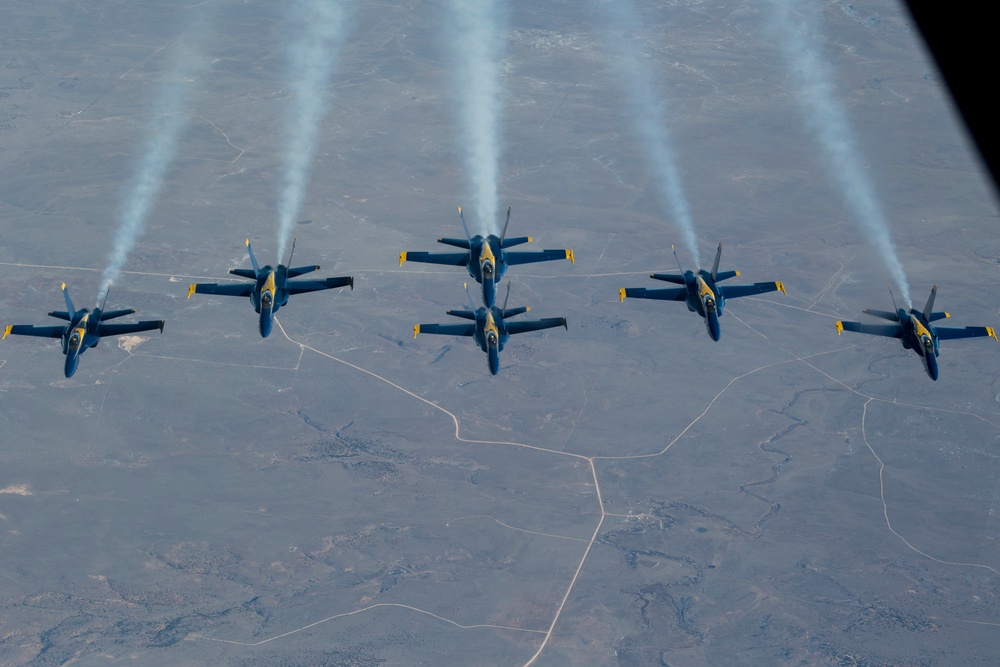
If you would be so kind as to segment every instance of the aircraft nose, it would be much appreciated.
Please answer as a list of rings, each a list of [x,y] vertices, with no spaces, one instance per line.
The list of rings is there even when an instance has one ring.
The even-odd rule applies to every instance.
[[[499,353],[496,347],[489,347],[489,368],[492,375],[497,375],[499,371],[500,366],[499,357]]]
[[[272,309],[269,307],[262,307],[259,320],[259,330],[262,338],[267,338],[271,332],[273,319],[272,316]]]

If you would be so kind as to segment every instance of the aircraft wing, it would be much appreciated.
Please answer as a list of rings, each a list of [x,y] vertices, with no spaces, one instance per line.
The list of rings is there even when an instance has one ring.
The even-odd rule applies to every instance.
[[[436,334],[458,336],[473,336],[476,330],[476,326],[473,322],[469,324],[419,324],[414,326],[414,338],[419,333]]]
[[[51,338],[61,338],[66,329],[66,325],[48,326],[20,325],[10,325],[4,329],[3,339],[9,334]]]
[[[344,277],[335,277],[317,280],[290,281],[286,283],[286,288],[291,295],[349,286],[353,289],[353,277],[346,276]]]
[[[723,297],[728,299],[754,295],[777,291],[785,292],[784,285],[780,282],[759,282],[749,285],[718,286],[719,291],[722,293]]]
[[[997,335],[993,328],[989,327],[966,327],[962,328],[952,327],[935,327],[935,331],[939,340],[946,340],[989,336],[997,340]]]
[[[405,251],[400,253],[400,265],[406,261],[436,264],[454,266],[464,266],[468,263],[470,256],[470,252],[458,253],[441,253],[419,252],[407,252]]]
[[[195,293],[222,295],[247,297],[251,295],[255,286],[254,284],[193,284],[189,286],[188,297]]]
[[[866,324],[857,322],[839,321],[836,323],[838,335],[843,331],[848,331],[878,336],[894,338],[901,338],[903,330],[900,324]]]
[[[568,329],[566,318],[547,318],[539,320],[530,321],[504,322],[508,334],[515,334],[562,326]]]
[[[626,298],[640,298],[673,301],[685,301],[687,294],[687,288],[675,288],[652,289],[642,288],[623,288],[619,290],[619,296],[622,301]]]
[[[505,251],[504,256],[505,260],[508,265],[515,265],[548,261],[568,259],[575,264],[575,260],[573,251],[568,249],[546,249],[539,251],[521,251],[515,252]]]
[[[121,323],[107,324],[102,322],[98,327],[98,335],[102,337],[107,336],[115,336],[158,329],[162,333],[164,323],[163,319],[158,321],[143,321],[135,323]]]

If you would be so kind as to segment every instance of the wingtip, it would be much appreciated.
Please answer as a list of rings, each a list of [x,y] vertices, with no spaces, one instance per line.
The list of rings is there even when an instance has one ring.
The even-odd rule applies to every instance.
[[[401,267],[406,260],[407,251],[403,251],[399,253],[399,266]]]
[[[65,282],[64,281],[61,285],[61,290],[64,291],[67,289],[67,286]]]
[[[164,328],[165,322],[166,321],[161,320],[157,323],[159,324],[158,328],[160,333],[162,334]]]
[[[197,287],[197,284],[190,284],[188,290],[187,296],[188,300],[195,292]]]
[[[250,246],[250,242],[248,238],[245,240],[245,244],[248,248]]]
[[[573,263],[575,266],[575,258],[574,251],[570,249],[566,249],[566,258],[570,260],[572,265]]]
[[[565,318],[561,318],[564,329],[568,330],[568,322],[566,318],[564,317]]]
[[[626,297],[626,290],[625,288],[621,288],[620,287],[619,292],[620,303],[624,302],[624,301]]]
[[[413,327],[413,334],[414,340],[420,332],[420,325],[416,323]]]
[[[526,308],[525,312],[529,312],[531,311],[531,307],[529,306],[524,307]]]
[[[776,281],[775,286],[776,284],[777,291],[779,291],[787,296],[787,293],[784,284],[780,281]]]
[[[4,330],[4,331],[1,337],[0,335],[0,340],[4,339],[11,333],[13,325],[7,325]]]
[[[836,323],[836,327],[838,335],[839,336],[842,332],[844,330],[842,321],[837,321]]]
[[[352,291],[353,291],[354,287],[354,277],[352,276],[351,275],[349,284]]]
[[[988,335],[995,340],[995,341],[1000,342],[1000,340],[997,335],[995,330],[991,327],[986,327]],[[9,329],[11,327],[8,327],[8,331]]]
[[[741,274],[742,273],[738,270],[735,270],[734,272],[736,277],[739,277]],[[721,248],[721,243],[720,246]]]

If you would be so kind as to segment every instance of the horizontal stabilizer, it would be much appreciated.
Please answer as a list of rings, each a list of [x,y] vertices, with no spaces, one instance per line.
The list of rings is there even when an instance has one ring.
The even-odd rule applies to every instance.
[[[684,285],[686,284],[684,276],[679,274],[663,274],[657,273],[655,274],[650,274],[650,278],[657,280],[674,283],[675,284]]]
[[[469,240],[465,239],[450,238],[444,237],[446,238],[438,238],[436,242],[443,244],[466,249],[471,249],[471,245]]]
[[[531,243],[534,239],[531,237],[524,236],[522,237],[504,238],[501,243],[501,247],[505,249],[508,248],[527,243]]]
[[[253,270],[243,269],[231,269],[230,273],[241,277],[256,280],[257,276]]]
[[[729,271],[723,271],[716,274],[714,278],[715,282],[719,282],[740,276],[740,272],[737,270],[731,270]]]
[[[100,318],[101,322],[136,313],[136,309],[120,309],[122,310],[108,311],[102,312]]]
[[[950,314],[946,312],[932,312],[927,319],[928,322],[932,322],[937,321],[943,319],[950,318]]]
[[[476,318],[476,314],[474,311],[464,310],[449,310],[445,312],[452,316],[474,321]]]
[[[517,308],[502,309],[502,316],[504,319],[514,317],[525,313],[530,311],[530,307],[515,307]]]
[[[62,320],[68,321],[72,321],[70,313],[63,311],[52,311],[47,314],[50,316]]]
[[[866,314],[893,322],[899,322],[898,315],[896,312],[885,311],[874,309],[867,309],[867,308],[862,311]]]
[[[320,265],[313,265],[311,266],[305,266],[288,269],[286,274],[287,278],[293,278],[316,271],[320,269]]]

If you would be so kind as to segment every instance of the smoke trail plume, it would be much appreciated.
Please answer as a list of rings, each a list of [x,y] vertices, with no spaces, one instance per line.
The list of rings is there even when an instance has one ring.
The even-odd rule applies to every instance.
[[[147,217],[162,187],[166,172],[176,153],[179,135],[188,122],[188,116],[184,109],[187,103],[191,79],[196,76],[199,66],[198,50],[189,42],[179,41],[172,48],[172,62],[169,73],[151,110],[154,119],[133,176],[125,186],[119,212],[119,227],[114,239],[97,297],[97,305],[101,304],[111,284],[120,274],[130,252],[142,234]]]
[[[497,231],[498,200],[497,187],[500,153],[500,63],[502,48],[502,22],[496,0],[451,0],[451,15],[452,27],[449,33],[453,59],[457,67],[456,90],[459,99],[460,121],[466,152],[465,158],[467,171],[471,177],[475,200],[476,219],[470,223],[480,229]]]
[[[779,33],[778,39],[784,54],[800,83],[798,95],[809,128],[815,135],[823,151],[831,173],[843,191],[848,206],[884,261],[899,288],[907,308],[912,307],[908,282],[891,237],[889,228],[871,183],[865,174],[862,161],[844,108],[835,93],[831,68],[819,55],[813,46],[823,41],[816,37],[818,22],[814,8],[808,4],[786,0],[773,0],[775,11],[775,25]],[[794,15],[796,11],[804,12],[799,18]]]
[[[622,77],[626,83],[629,109],[651,166],[656,176],[661,196],[671,212],[675,223],[682,235],[685,247],[694,259],[696,267],[701,265],[691,211],[683,186],[667,121],[669,113],[666,100],[657,101],[654,92],[653,78],[644,63],[635,35],[641,31],[638,19],[628,0],[612,0],[602,5],[607,17],[611,44],[617,51],[622,70]]]
[[[295,3],[291,22],[296,34],[288,49],[287,64],[292,94],[285,122],[287,142],[281,191],[279,197],[278,262],[282,261],[285,255],[293,223],[300,211],[316,147],[319,127],[327,106],[329,79],[344,29],[346,13],[341,3],[334,0],[300,0]]]

